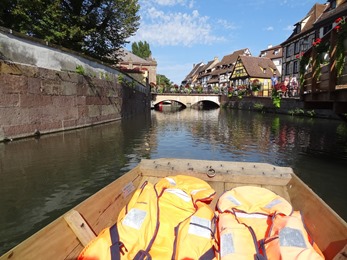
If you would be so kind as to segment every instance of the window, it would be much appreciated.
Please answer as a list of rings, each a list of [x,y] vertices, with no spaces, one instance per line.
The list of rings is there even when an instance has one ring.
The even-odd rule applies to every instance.
[[[311,42],[307,39],[305,39],[300,42],[300,47],[301,51],[305,51],[310,47],[309,43]]]
[[[332,0],[331,2],[330,0],[330,9],[335,9],[336,7],[336,0]]]
[[[294,64],[294,70],[293,68],[294,72],[294,73],[298,73],[298,61],[295,61]]]
[[[324,35],[329,32],[332,28],[332,24],[329,25],[324,27],[323,31],[323,35]]]
[[[286,55],[287,53],[286,57],[289,57],[293,55],[294,53],[294,44],[292,44],[288,47],[287,48],[287,52]]]
[[[290,62],[288,68],[288,70],[289,74],[293,74],[293,62]]]
[[[313,42],[314,42],[315,36],[316,35],[310,35],[308,39],[308,47],[307,48],[311,47]]]
[[[263,86],[263,90],[269,90],[269,80],[265,79],[264,78]]]
[[[295,30],[295,34],[299,34],[301,31],[301,25],[299,24],[297,24]]]
[[[293,62],[289,62],[291,63],[287,63],[285,67],[285,73],[286,75],[290,75],[293,74]]]
[[[300,51],[300,45],[298,40],[296,43],[295,41],[295,54],[299,53]]]

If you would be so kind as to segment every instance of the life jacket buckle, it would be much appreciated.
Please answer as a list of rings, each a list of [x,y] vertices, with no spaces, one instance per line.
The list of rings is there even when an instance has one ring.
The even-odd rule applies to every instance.
[[[124,255],[126,251],[127,253],[128,251],[123,242],[119,241],[118,243],[119,245],[119,249],[121,254]],[[124,248],[125,252],[123,250]]]

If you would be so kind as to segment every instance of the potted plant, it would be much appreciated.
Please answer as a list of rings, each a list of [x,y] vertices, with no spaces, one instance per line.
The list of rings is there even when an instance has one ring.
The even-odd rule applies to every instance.
[[[241,98],[242,100],[243,96],[245,96],[247,93],[247,86],[245,85],[238,85],[236,90],[236,94],[240,100]]]
[[[190,84],[186,84],[184,90],[185,93],[190,94],[192,90],[190,86],[188,85]]]
[[[330,46],[329,42],[325,41],[323,42],[321,38],[317,38],[312,44],[313,46],[316,50],[317,55],[315,58],[316,62],[316,66],[315,70],[317,77],[317,79],[319,79],[321,75],[321,65],[323,64],[324,58],[325,53],[331,52],[329,50]]]
[[[197,93],[201,94],[202,92],[203,94],[203,87],[201,85],[197,85],[199,86],[196,86],[196,89]]]
[[[287,88],[284,82],[279,82],[281,83],[278,83],[273,87],[271,95],[272,102],[275,107],[276,108],[280,108],[281,103],[281,99],[283,94],[286,90]]]
[[[262,84],[259,80],[260,79],[254,79],[251,84],[251,89],[253,96],[257,96],[259,91],[260,91]]]
[[[233,96],[234,96],[234,89],[232,86],[228,88],[228,96],[229,98]]]
[[[220,91],[219,87],[218,86],[214,86],[213,88],[213,92],[214,94],[218,94]]]

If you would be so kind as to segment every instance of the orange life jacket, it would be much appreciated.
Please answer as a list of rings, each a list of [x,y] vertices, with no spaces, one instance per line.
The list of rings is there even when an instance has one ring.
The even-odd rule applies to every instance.
[[[297,218],[297,213],[292,212],[292,206],[285,199],[270,191],[264,188],[248,186],[241,186],[233,189],[224,193],[219,199],[217,203],[217,237],[220,242],[219,256],[221,260],[232,259],[304,259],[306,258],[300,258],[303,250],[308,259],[317,259],[316,256],[323,257],[319,249],[309,243],[309,238],[301,219]],[[297,244],[292,244],[287,240],[289,235],[300,234],[303,238],[305,249],[297,247]],[[292,258],[284,258],[288,254]],[[283,241],[289,242],[285,245]]]
[[[268,238],[265,238],[261,243],[265,248],[266,255],[268,259],[281,259],[285,260],[300,259],[315,259],[320,260],[325,258],[322,253],[314,242],[310,241],[310,237],[307,232],[304,225],[300,212],[295,211],[290,216],[286,216],[279,214],[274,216],[273,222],[269,234]]]
[[[136,191],[127,206],[120,212],[117,223],[110,228],[105,229],[92,241],[85,248],[81,253],[78,259],[82,260],[101,259],[211,259],[215,258],[212,225],[214,213],[208,205],[213,199],[215,192],[206,182],[193,177],[180,175],[164,178],[154,185],[146,183]]]

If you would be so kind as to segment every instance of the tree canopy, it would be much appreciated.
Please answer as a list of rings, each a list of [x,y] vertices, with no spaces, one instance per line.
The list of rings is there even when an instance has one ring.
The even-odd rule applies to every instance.
[[[164,75],[158,74],[156,75],[157,85],[160,85],[166,87],[170,87],[172,84],[172,82]]]
[[[138,42],[136,42],[132,43],[132,50],[133,54],[134,54],[140,57],[145,59],[150,57],[151,56],[151,52],[149,44],[145,41],[144,42],[140,41]]]
[[[28,35],[36,37],[44,40],[88,55],[103,60],[117,60],[116,53],[128,42],[127,39],[136,32],[139,26],[139,18],[138,14],[139,7],[138,0],[1,0],[0,7],[0,25]]]

